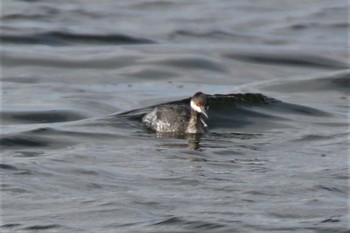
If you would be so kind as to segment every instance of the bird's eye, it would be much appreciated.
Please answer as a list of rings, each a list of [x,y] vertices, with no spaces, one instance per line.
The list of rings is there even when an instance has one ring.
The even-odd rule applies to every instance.
[[[202,105],[200,103],[196,103],[196,106],[201,107]]]

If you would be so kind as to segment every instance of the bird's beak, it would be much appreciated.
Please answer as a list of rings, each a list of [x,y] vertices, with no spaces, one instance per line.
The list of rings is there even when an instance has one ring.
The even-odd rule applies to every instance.
[[[200,109],[202,114],[208,119],[209,119],[207,112],[204,106],[201,106]]]

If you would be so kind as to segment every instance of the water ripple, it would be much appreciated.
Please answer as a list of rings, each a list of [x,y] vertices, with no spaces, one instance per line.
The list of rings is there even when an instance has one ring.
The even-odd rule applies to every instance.
[[[1,114],[1,119],[4,123],[9,124],[30,124],[43,123],[47,123],[66,122],[80,120],[85,118],[82,114],[69,110],[53,110],[51,111],[31,111],[33,112],[27,111],[23,112],[15,111],[17,112],[9,111],[2,111]]]
[[[56,46],[60,46],[72,44],[85,44],[89,45],[94,44],[109,45],[107,44],[118,45],[143,44],[154,44],[155,42],[151,40],[143,38],[139,38],[127,35],[121,34],[108,34],[104,35],[92,34],[74,33],[59,31],[53,31],[47,32],[30,34],[24,35],[4,34],[0,35],[0,39],[2,43],[9,44],[35,44]]]

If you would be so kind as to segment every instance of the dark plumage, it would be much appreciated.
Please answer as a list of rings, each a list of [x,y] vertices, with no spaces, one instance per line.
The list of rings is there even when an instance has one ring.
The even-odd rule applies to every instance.
[[[206,125],[203,120],[201,116],[203,115],[207,117],[206,109],[207,99],[207,95],[198,91],[191,99],[190,105],[162,105],[157,107],[151,112],[147,114],[143,117],[143,121],[147,127],[159,133],[186,134],[186,133],[195,134],[200,134],[205,132]]]

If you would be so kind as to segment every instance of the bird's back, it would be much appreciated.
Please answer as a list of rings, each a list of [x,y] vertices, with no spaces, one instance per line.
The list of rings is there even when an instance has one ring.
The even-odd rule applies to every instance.
[[[147,114],[143,117],[143,121],[146,126],[157,132],[164,133],[169,133],[184,134],[186,131],[190,117],[191,111],[189,106],[181,105],[163,105],[157,107],[151,112]]]

